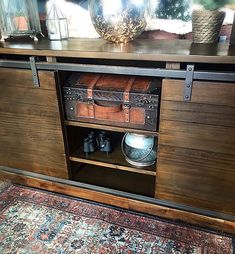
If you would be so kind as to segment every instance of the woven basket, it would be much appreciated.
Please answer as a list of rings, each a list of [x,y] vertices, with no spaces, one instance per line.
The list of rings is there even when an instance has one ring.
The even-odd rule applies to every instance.
[[[215,11],[204,10],[198,11],[200,10],[194,10],[192,14],[192,32],[193,42],[196,43],[214,43],[218,42],[218,39],[221,27],[222,27],[223,21],[225,17],[225,13],[220,11],[214,10]]]

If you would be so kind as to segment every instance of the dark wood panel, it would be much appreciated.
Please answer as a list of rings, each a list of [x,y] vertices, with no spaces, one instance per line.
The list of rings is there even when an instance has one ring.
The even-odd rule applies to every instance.
[[[191,102],[198,103],[220,105],[235,106],[235,83],[230,83],[210,82],[198,81],[194,81],[193,86]],[[178,101],[183,101],[184,89],[184,80],[168,80],[166,79],[162,88],[163,100]]]
[[[214,152],[235,155],[235,128],[220,126],[209,125],[192,123],[185,122],[173,121],[162,120],[161,123],[159,139],[160,144],[167,145],[182,147],[186,148],[195,149]]]
[[[231,47],[226,43],[222,43],[213,45],[201,44],[192,44],[192,42],[187,40],[165,40],[143,39],[137,39],[126,44],[111,43],[103,39],[90,39],[86,38],[72,39],[71,38],[67,41],[57,41],[41,40],[35,44],[35,42],[24,44],[4,42],[0,42],[0,54],[17,54],[24,55],[70,57],[76,57],[100,59],[112,59],[137,60],[179,62],[193,62],[216,63],[235,63],[235,46]]]
[[[38,88],[35,88],[33,84],[32,76],[32,72],[29,70],[20,70],[4,68],[1,68],[0,83],[1,84],[5,84],[6,88],[7,87],[13,86],[14,88],[18,87],[25,88],[33,88],[38,90]],[[40,89],[48,89],[55,90],[54,74],[53,72],[39,71]]]
[[[164,80],[163,84],[160,123],[157,176],[156,197],[180,203],[202,208],[218,211],[226,213],[235,214],[235,115],[235,84],[229,84],[205,82],[194,82],[191,102],[183,102],[184,82],[179,80]]]
[[[55,95],[56,97],[56,92],[52,90],[45,90],[38,88],[25,88],[19,87],[7,86],[7,83],[2,83],[5,85],[0,85],[0,89],[1,99],[2,102],[7,102],[10,104],[14,105],[18,103],[22,103],[34,105],[48,105],[51,107],[58,107],[58,105]]]
[[[37,107],[28,107],[30,106],[26,103],[19,103],[18,102],[17,107],[13,107],[12,103],[8,101],[2,101],[4,100],[0,101],[0,111],[2,114],[6,114],[6,116],[9,114],[15,114],[16,116],[18,115],[23,118],[24,116],[26,117],[30,115],[30,117],[32,116],[43,117],[47,117],[52,120],[58,122],[58,116],[59,115],[55,114],[55,106],[50,106],[45,104],[43,105],[37,105]]]
[[[206,151],[194,150],[176,147],[166,146],[161,145],[159,148],[159,157],[158,161],[159,165],[159,170],[157,176],[157,184],[158,186],[156,195],[163,199],[167,199],[179,203],[186,203],[195,207],[199,206],[208,209],[234,214],[235,208],[235,201],[234,197],[235,187],[235,156],[224,154],[213,153]]]
[[[11,167],[11,165],[19,165],[17,168],[24,169],[24,167],[20,166],[21,165],[28,165],[26,169],[33,172],[34,167],[35,168],[39,168],[40,165],[46,167],[51,168],[55,167],[54,168],[60,171],[63,169],[63,160],[65,156],[57,147],[54,152],[49,155],[44,152],[48,150],[48,146],[40,147],[40,149],[39,149],[35,146],[31,148],[30,146],[26,148],[17,142],[14,144],[10,144],[7,148],[4,143],[5,150],[4,148],[0,148],[0,152],[1,164],[4,165]],[[55,149],[54,148],[51,144],[51,149]],[[19,149],[24,148],[24,151]],[[40,158],[40,160],[37,159]],[[36,154],[37,156],[34,155]]]
[[[18,168],[18,169],[22,169],[28,171],[34,172],[50,176],[54,176],[65,179],[68,179],[68,175],[66,171],[61,171],[61,169],[62,165],[57,166],[54,162],[48,163],[48,157],[47,159],[46,157],[44,161],[38,161],[35,157],[35,156],[28,154],[26,157],[26,155],[22,153],[21,155],[18,153],[14,154],[14,151],[12,151],[8,161],[5,164],[5,166],[10,167],[14,166]],[[11,160],[15,159],[14,163],[11,163]],[[2,157],[0,157],[1,161]],[[32,158],[28,157],[31,156]]]
[[[55,81],[54,72],[44,71],[39,71],[38,74],[39,75],[40,87],[41,89],[45,89],[56,90]]]
[[[2,135],[8,135],[11,133],[16,138],[18,135],[19,139],[28,137],[33,139],[34,138],[39,139],[39,137],[44,139],[45,143],[47,139],[51,141],[56,141],[55,137],[52,134],[54,133],[58,135],[62,132],[60,128],[58,119],[58,115],[57,114],[57,118],[48,116],[41,116],[27,115],[23,115],[23,116],[19,114],[5,113],[0,112],[0,116],[2,120],[1,123],[1,127],[2,125],[1,131]],[[45,128],[44,129],[44,133],[39,127],[39,117],[41,120],[41,127]],[[21,133],[22,128],[24,128],[25,132],[21,134],[24,136],[19,136]],[[60,137],[61,141],[62,137]]]
[[[57,154],[58,158],[62,155],[64,156],[63,150],[61,148],[60,141],[62,140],[58,139],[58,141],[57,141],[53,139],[44,142],[43,139],[31,138],[32,137],[26,138],[23,141],[24,137],[23,135],[22,139],[11,136],[11,140],[9,137],[1,138],[1,142],[2,148],[0,148],[0,150],[3,154],[5,150],[6,151],[10,152],[10,149],[16,151],[18,150],[19,155],[20,154],[29,153],[32,155],[38,153],[38,155],[44,156],[47,157],[48,163],[51,161],[54,156],[50,154],[54,153]],[[55,162],[63,162],[64,158],[61,158],[61,160]],[[58,142],[58,145],[53,143]],[[25,145],[28,144],[28,146]],[[47,152],[50,151],[50,153]],[[29,156],[29,154],[26,155]],[[14,158],[11,159],[14,160]],[[42,158],[45,159],[47,158]]]
[[[169,208],[164,206],[156,205],[122,197],[94,191],[73,186],[44,180],[37,178],[29,177],[25,175],[21,175],[9,173],[5,171],[0,171],[0,177],[4,177],[11,180],[12,182],[28,186],[46,190],[64,194],[76,197],[82,198],[115,206],[135,211],[153,215],[160,217],[178,221],[186,222],[195,225],[230,233],[235,234],[235,222],[227,221],[220,219],[180,210]]]
[[[55,88],[55,82],[53,78],[53,73],[48,73],[41,72],[40,77],[42,77],[41,88],[33,88],[32,75],[30,71],[21,71],[6,69],[0,69],[0,120],[1,124],[0,133],[0,165],[17,168],[63,178],[68,178],[65,154],[59,112]]]
[[[218,126],[235,127],[235,107],[227,106],[222,106],[205,104],[197,103],[188,103],[172,101],[162,101],[162,107],[165,109],[161,113],[161,120],[179,121],[196,123],[201,124],[213,125]]]

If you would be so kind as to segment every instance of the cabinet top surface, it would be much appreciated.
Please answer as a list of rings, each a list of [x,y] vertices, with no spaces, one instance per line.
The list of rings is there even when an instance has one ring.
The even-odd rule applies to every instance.
[[[235,64],[235,46],[230,46],[226,43],[219,43],[214,45],[206,44],[194,44],[190,41],[184,40],[162,40],[140,39],[124,44],[117,44],[106,41],[102,39],[70,39],[66,41],[55,41],[43,40],[36,42],[25,42],[21,43],[17,42],[0,42],[0,54],[34,55],[39,56],[68,57],[89,58],[109,59],[130,60],[157,61],[172,62],[191,62]]]

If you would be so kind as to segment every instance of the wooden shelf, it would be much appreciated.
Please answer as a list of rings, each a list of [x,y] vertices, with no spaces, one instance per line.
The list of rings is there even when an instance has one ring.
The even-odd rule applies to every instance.
[[[116,147],[115,146],[110,154],[109,154],[98,151],[89,154],[85,154],[82,147],[81,147],[69,157],[70,160],[76,162],[84,163],[101,166],[111,168],[118,170],[128,171],[147,175],[156,176],[156,164],[153,165],[149,167],[143,168],[137,168],[133,167],[126,161],[124,156],[120,148],[120,142]]]
[[[125,133],[126,132],[130,132],[142,134],[147,135],[158,136],[158,132],[153,131],[141,130],[129,128],[120,127],[114,126],[110,126],[97,124],[81,122],[71,121],[66,120],[65,123],[68,126],[75,126],[79,127],[88,128],[104,130],[112,131],[117,132],[121,132]]]
[[[95,185],[110,188],[127,192],[132,193],[138,194],[151,197],[154,197],[155,185],[155,177],[148,175],[143,175],[125,171],[117,170],[110,168],[103,167],[86,164],[82,164],[77,170],[74,170],[73,180],[81,182]]]

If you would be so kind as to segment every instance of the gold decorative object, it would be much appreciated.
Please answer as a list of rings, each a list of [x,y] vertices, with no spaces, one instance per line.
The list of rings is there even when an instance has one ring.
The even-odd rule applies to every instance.
[[[220,31],[223,21],[225,17],[225,13],[221,11],[216,10],[210,11],[212,10],[194,10],[192,14],[192,32],[193,42],[196,43],[214,43],[218,42],[218,39]]]
[[[148,1],[140,0],[125,0],[127,1],[117,0],[113,1],[109,0],[89,0],[89,9],[92,21],[95,28],[99,35],[105,39],[112,42],[121,43],[125,43],[132,40],[143,32],[146,26],[146,15],[148,7]]]

